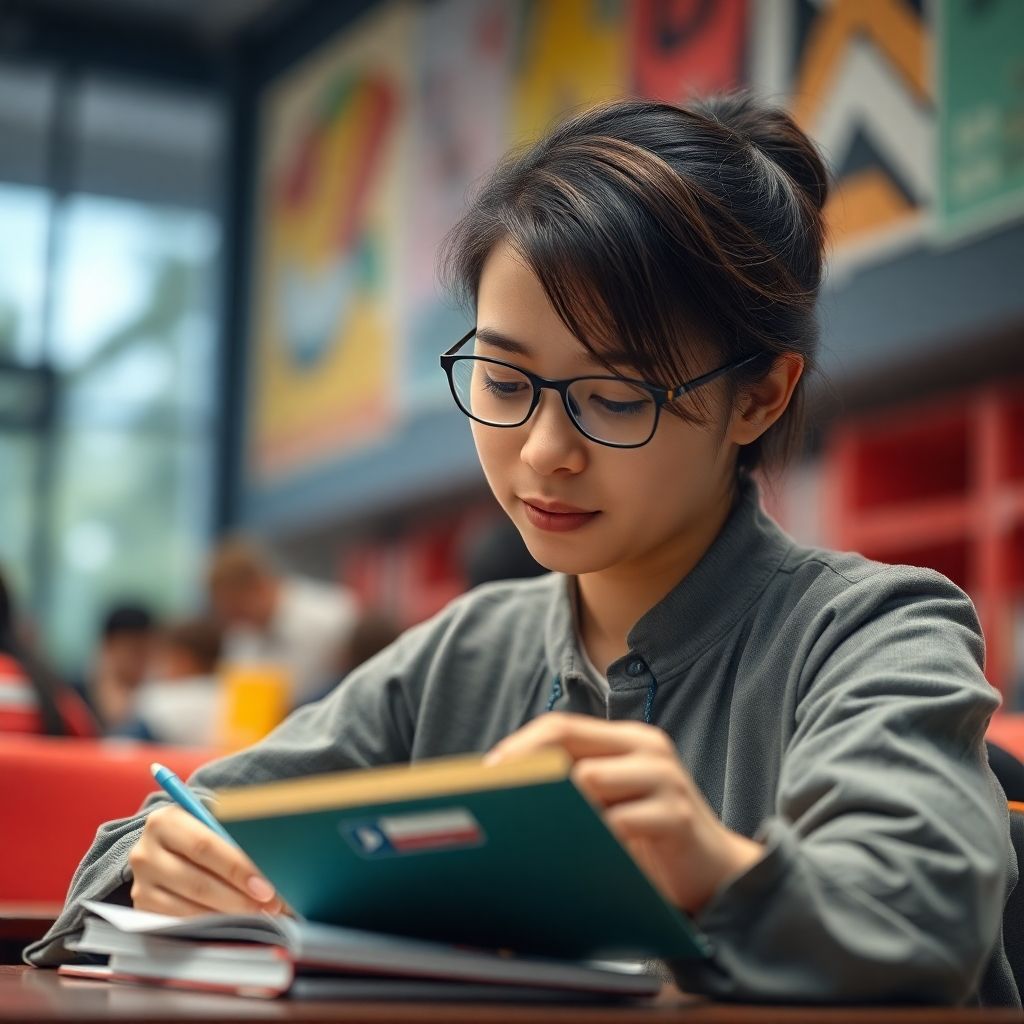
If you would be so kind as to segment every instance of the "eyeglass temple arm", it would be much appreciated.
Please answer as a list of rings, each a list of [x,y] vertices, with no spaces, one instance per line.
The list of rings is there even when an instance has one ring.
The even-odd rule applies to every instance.
[[[459,349],[475,334],[476,328],[474,327],[455,343],[452,347],[442,354],[444,356],[450,356],[456,354]]]
[[[768,353],[760,352],[748,356],[718,368],[691,381],[684,383],[666,391],[666,400],[671,401],[716,379],[731,371],[741,367]]]

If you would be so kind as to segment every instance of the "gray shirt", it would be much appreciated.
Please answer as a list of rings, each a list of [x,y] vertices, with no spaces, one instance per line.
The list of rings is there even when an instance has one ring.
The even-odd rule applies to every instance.
[[[723,530],[698,565],[630,630],[627,654],[608,667],[608,699],[586,682],[576,646],[568,579],[559,575],[479,587],[399,638],[319,703],[299,709],[259,745],[200,768],[190,782],[205,794],[210,788],[483,750],[547,709],[559,708],[621,720],[647,720],[667,731],[709,804],[729,828],[766,844],[764,859],[720,890],[696,920],[716,947],[711,962],[668,964],[682,987],[719,997],[763,1001],[907,1001],[1020,1005],[1002,941],[1001,910],[1017,878],[1005,800],[988,767],[982,737],[999,699],[982,674],[983,643],[974,607],[959,589],[934,571],[876,564],[859,556],[800,547],[761,511],[756,486],[747,481]],[[26,950],[28,962],[49,966],[72,958],[65,942],[82,928],[82,899],[126,900],[131,879],[127,858],[147,814],[166,799],[154,794],[136,816],[103,825],[73,879],[64,911],[47,936]]]

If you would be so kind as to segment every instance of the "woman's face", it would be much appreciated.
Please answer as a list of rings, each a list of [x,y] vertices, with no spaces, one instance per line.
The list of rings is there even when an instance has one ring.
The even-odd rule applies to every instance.
[[[549,569],[578,575],[616,568],[655,571],[711,512],[730,499],[737,447],[728,440],[723,390],[715,382],[707,394],[713,414],[710,425],[695,425],[662,411],[655,434],[644,447],[619,450],[590,441],[574,428],[556,391],[544,390],[532,417],[520,427],[498,428],[470,421],[482,468],[499,503],[517,526],[534,558]],[[524,350],[514,354],[478,341],[477,354],[502,359],[551,379],[608,373],[569,332],[552,307],[539,281],[504,242],[493,249],[482,272],[477,303],[477,326],[513,339]],[[711,353],[697,373],[715,368]],[[615,369],[634,378],[637,371],[625,364]]]

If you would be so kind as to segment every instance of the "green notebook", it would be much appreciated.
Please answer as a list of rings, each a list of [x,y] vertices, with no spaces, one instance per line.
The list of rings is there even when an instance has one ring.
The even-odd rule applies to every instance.
[[[707,954],[706,943],[684,914],[665,901],[570,779],[570,759],[563,751],[550,749],[515,762],[486,767],[474,756],[360,770],[220,791],[214,809],[219,820],[298,914],[310,920],[453,943],[573,958],[660,957],[696,958]]]

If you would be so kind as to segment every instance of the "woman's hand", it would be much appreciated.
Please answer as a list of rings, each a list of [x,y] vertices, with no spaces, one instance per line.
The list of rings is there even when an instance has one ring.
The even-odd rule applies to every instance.
[[[282,912],[284,905],[271,886],[241,850],[228,842],[179,806],[171,804],[153,811],[147,819],[141,836],[129,854],[128,860],[134,875],[131,891],[132,904],[138,909],[178,916],[191,916],[213,912],[230,913]]]
[[[668,735],[659,728],[636,722],[611,722],[577,714],[553,712],[540,716],[495,746],[486,759],[491,764],[523,756],[543,747],[559,746],[574,758],[573,782],[601,810],[608,825],[667,900],[689,913],[699,912],[724,882],[751,867],[764,854],[761,845],[726,828],[710,808],[681,762]]]

